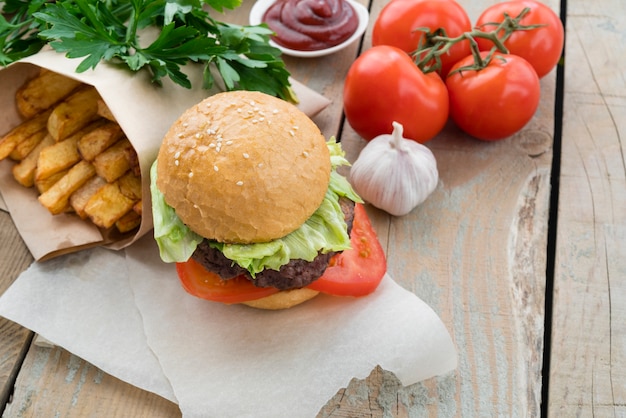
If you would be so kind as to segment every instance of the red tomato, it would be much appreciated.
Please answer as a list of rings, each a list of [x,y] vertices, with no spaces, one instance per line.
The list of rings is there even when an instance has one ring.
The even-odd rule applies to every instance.
[[[521,56],[527,60],[535,69],[540,78],[549,73],[556,65],[560,59],[564,43],[564,30],[561,20],[553,10],[541,2],[533,0],[515,0],[495,4],[486,9],[479,17],[476,23],[477,27],[485,31],[494,31],[499,23],[504,20],[504,13],[508,13],[514,19],[526,6],[531,10],[520,21],[520,25],[546,25],[541,27],[529,30],[519,30],[514,32],[504,43],[510,54]],[[494,46],[491,41],[481,38],[475,38],[481,50],[489,50]]]
[[[372,35],[372,45],[386,45],[395,46],[408,53],[412,53],[422,46],[422,40],[424,32],[415,30],[419,28],[429,28],[432,34],[440,28],[445,29],[447,37],[456,37],[472,29],[471,20],[463,7],[453,0],[393,0],[384,7],[374,23]],[[447,54],[441,56],[441,68],[439,72],[444,79],[451,67],[459,60],[470,54],[470,48],[469,41],[465,40],[451,47]]]
[[[355,60],[351,66],[345,79],[343,97],[345,115],[350,125],[363,139],[370,140],[379,135],[392,133],[392,122],[396,121],[403,125],[405,137],[421,142],[426,142],[438,134],[444,126],[448,117],[448,96],[445,85],[436,73],[424,74],[405,52],[396,47],[380,45],[370,48]]]
[[[379,285],[386,271],[386,261],[384,252],[362,204],[356,204],[355,209],[355,214],[351,236],[351,244],[352,248],[341,253],[334,257],[322,277],[311,283],[308,287],[325,293],[340,296],[362,296],[372,293]]]
[[[227,280],[223,280],[217,275],[206,270],[203,266],[191,259],[186,262],[180,263],[176,263],[176,269],[183,287],[190,294],[200,298],[228,304],[239,303],[262,298],[278,292],[279,289],[258,287],[245,277],[241,276]]]
[[[511,135],[520,130],[534,115],[539,103],[540,95],[540,85],[538,76],[532,66],[525,59],[514,55],[496,54],[486,68],[479,70],[466,70],[455,72],[457,68],[472,65],[475,57],[470,56],[458,62],[452,69],[446,81],[450,98],[450,117],[465,132],[479,139],[486,140],[498,140]],[[489,52],[482,52],[483,59]]]

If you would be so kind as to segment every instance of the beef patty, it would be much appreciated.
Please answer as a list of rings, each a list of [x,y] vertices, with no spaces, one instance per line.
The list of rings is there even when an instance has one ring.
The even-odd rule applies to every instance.
[[[205,239],[198,246],[192,255],[193,259],[204,266],[207,270],[219,275],[224,280],[231,279],[243,274],[251,280],[257,287],[274,287],[280,290],[286,290],[304,287],[323,275],[331,259],[337,252],[332,252],[324,254],[319,253],[315,259],[310,262],[300,259],[291,260],[278,270],[267,269],[257,274],[253,280],[248,271],[239,266],[224,256],[222,252],[209,246],[209,241]],[[350,235],[354,218],[354,201],[341,197],[339,201],[348,229]]]

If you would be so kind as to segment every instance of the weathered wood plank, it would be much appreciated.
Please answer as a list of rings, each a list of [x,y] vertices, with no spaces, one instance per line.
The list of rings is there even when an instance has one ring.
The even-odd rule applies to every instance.
[[[13,389],[13,382],[18,372],[27,347],[32,337],[32,333],[24,328],[1,317],[0,320],[0,411],[8,400]],[[19,274],[23,270],[32,262],[32,258],[19,236],[13,224],[9,215],[5,212],[0,211],[0,249],[0,295],[6,290]]]
[[[626,25],[622,17],[626,12],[626,3],[616,0],[593,2],[570,0],[568,4],[564,118],[556,261],[549,400],[549,411],[551,416],[624,416],[626,412],[626,309],[624,305],[626,294],[626,142],[626,45]]]
[[[459,349],[459,367],[455,374],[406,388],[386,384],[384,392],[388,398],[396,394],[405,409],[418,416],[456,416],[466,414],[477,416],[538,416],[540,411],[546,254],[554,118],[555,72],[542,79],[542,102],[536,116],[522,132],[499,143],[485,143],[466,137],[451,126],[427,144],[436,156],[441,180],[438,188],[425,203],[405,217],[393,218],[382,215],[377,210],[373,222],[386,244],[390,274],[397,282],[429,303],[446,323]],[[364,143],[346,124],[341,138],[351,160],[357,157]],[[473,22],[485,7],[498,2],[489,0],[473,2],[460,0]],[[400,391],[420,391],[424,385],[438,402],[426,402],[432,398],[402,397]],[[387,2],[373,1],[372,10],[376,14]],[[548,1],[549,5],[558,12],[558,1]],[[371,45],[368,31],[365,46]]]
[[[58,347],[44,347],[32,345],[23,367],[24,372],[20,374],[16,384],[14,399],[8,405],[3,416],[19,418],[30,417],[51,417],[56,416],[84,418],[89,417],[120,417],[173,418],[181,415],[176,405],[158,396],[125,383],[103,372],[94,366]]]

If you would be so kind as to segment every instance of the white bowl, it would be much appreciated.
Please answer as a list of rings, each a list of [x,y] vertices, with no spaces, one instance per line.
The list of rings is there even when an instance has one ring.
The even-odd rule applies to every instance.
[[[270,40],[271,45],[280,49],[285,54],[297,57],[318,57],[331,54],[343,49],[355,41],[362,36],[368,26],[369,16],[368,10],[361,4],[353,0],[346,0],[354,9],[358,19],[358,26],[354,33],[345,41],[335,46],[321,50],[307,51],[296,50],[284,47]],[[267,9],[277,0],[257,0],[250,11],[249,19],[250,25],[257,25],[262,23],[263,16]]]

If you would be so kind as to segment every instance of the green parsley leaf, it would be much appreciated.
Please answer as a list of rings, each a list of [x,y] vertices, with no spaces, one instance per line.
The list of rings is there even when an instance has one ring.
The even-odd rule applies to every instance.
[[[53,48],[71,58],[83,58],[75,71],[80,72],[95,68],[102,60],[125,65],[132,71],[150,71],[152,82],[160,84],[165,77],[186,88],[193,87],[182,69],[191,62],[204,64],[203,88],[212,88],[215,80],[210,68],[215,68],[228,90],[242,89],[262,91],[289,100],[293,99],[288,73],[280,56],[280,51],[268,44],[272,33],[266,25],[252,26],[232,25],[215,20],[209,14],[207,6],[220,12],[240,6],[242,0],[109,0],[105,1],[73,0],[51,2],[44,0],[31,1],[11,0],[4,3],[2,12],[13,16],[10,21],[0,15],[0,64],[5,65],[36,52],[47,43]]]

